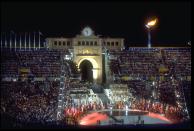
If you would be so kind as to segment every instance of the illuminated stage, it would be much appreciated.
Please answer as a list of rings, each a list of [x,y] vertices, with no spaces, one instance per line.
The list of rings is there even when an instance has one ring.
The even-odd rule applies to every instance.
[[[126,125],[130,125],[147,124],[172,124],[172,122],[163,116],[159,114],[147,112],[146,111],[134,110],[121,110],[117,109],[119,110],[111,110],[113,111],[107,110],[103,110],[89,113],[83,117],[82,118],[79,122],[80,125],[111,125],[115,124]]]

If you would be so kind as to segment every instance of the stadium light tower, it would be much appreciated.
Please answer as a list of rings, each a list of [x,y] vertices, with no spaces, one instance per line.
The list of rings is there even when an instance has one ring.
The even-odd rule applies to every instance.
[[[147,27],[148,31],[148,48],[151,48],[151,35],[150,31],[151,33],[151,28],[156,25],[157,21],[156,17],[155,19],[148,22],[145,26]]]

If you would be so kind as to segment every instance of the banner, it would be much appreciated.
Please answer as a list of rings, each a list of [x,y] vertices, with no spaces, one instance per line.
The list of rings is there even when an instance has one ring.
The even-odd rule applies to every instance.
[[[161,73],[165,73],[169,71],[170,70],[166,67],[162,66],[159,68],[159,72]]]
[[[22,73],[30,73],[30,69],[26,68],[21,68],[19,69],[20,73],[24,74]]]
[[[121,79],[125,81],[131,80],[130,79],[130,77],[128,76],[122,76]]]

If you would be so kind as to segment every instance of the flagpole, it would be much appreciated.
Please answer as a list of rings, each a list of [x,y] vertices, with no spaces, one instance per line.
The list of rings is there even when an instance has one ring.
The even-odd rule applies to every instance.
[[[31,42],[30,39],[30,31],[29,34],[29,51],[31,46],[30,45]]]
[[[39,32],[39,50],[40,48],[40,30]]]
[[[26,50],[26,31],[25,33],[25,52]]]
[[[16,50],[16,32],[15,34],[15,52]]]
[[[1,31],[1,51],[3,47],[2,46],[2,41],[3,37],[2,39],[3,36]]]
[[[21,49],[21,32],[20,34],[20,51]]]
[[[6,32],[5,34],[5,48],[7,48],[7,43],[6,36]]]
[[[11,31],[10,33],[10,38],[9,36],[10,42],[10,51],[11,49],[12,43],[11,42],[11,38],[12,40],[11,35]]]
[[[34,51],[35,49],[35,31],[34,33]]]

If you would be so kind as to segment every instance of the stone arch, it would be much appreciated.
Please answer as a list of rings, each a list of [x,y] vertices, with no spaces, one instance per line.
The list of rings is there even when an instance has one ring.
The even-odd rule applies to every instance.
[[[93,81],[93,67],[91,62],[87,60],[83,60],[80,64],[79,68],[80,68],[81,75],[81,79],[84,81],[94,82]]]
[[[85,60],[89,60],[87,61],[91,62],[91,63],[93,67],[93,71],[92,69],[93,73],[93,77],[94,81],[98,78],[98,72],[99,66],[95,59],[91,58],[83,58],[79,60],[78,63],[78,68],[80,68],[80,64]]]

